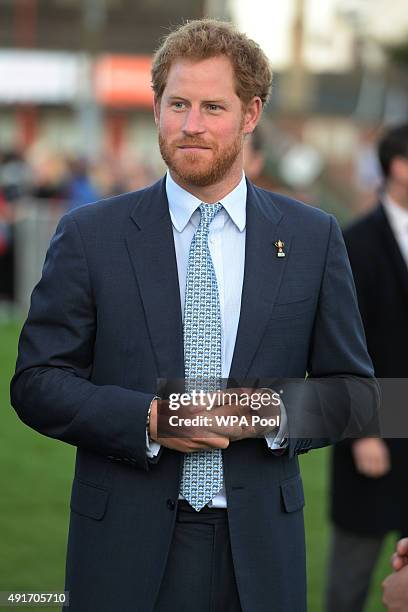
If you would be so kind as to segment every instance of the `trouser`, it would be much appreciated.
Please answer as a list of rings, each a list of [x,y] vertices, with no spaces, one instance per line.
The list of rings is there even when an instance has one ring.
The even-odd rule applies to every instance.
[[[198,513],[185,501],[179,501],[178,506],[175,529],[164,576],[160,588],[154,612],[242,612],[234,572],[228,527],[227,511],[223,509],[205,507]]]
[[[379,556],[385,535],[373,536],[366,536],[346,531],[334,526],[332,533],[328,562],[328,573],[325,606],[325,612],[362,612],[363,610],[370,584],[371,577]]]

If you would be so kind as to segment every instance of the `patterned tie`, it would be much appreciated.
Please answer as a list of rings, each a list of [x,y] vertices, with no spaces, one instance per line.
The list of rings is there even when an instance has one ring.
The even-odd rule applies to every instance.
[[[221,353],[221,321],[219,297],[216,277],[208,245],[209,226],[222,207],[219,203],[214,205],[201,204],[199,208],[201,214],[201,218],[190,247],[187,275],[184,316],[184,350],[186,385],[186,392],[194,390],[214,391],[219,388],[222,374]],[[221,448],[207,451],[198,451],[185,454],[180,490],[186,499],[195,510],[199,511],[219,492],[223,484],[223,473]]]

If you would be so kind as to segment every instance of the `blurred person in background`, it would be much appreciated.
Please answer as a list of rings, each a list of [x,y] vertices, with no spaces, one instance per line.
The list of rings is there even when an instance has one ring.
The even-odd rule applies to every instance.
[[[243,152],[244,156],[244,168],[245,174],[248,178],[248,179],[257,184],[265,165],[265,157],[263,147],[263,140],[260,131],[259,125],[256,130],[245,139]]]
[[[395,529],[403,535],[408,534],[408,439],[394,439],[364,438],[341,442],[333,449],[331,483],[331,518],[333,523],[326,605],[326,612],[361,612],[364,607],[372,574],[380,553],[384,536]],[[356,286],[359,305],[365,329],[367,344],[377,378],[408,378],[408,123],[389,129],[379,141],[378,156],[383,175],[383,186],[377,207],[346,230],[344,234]]]
[[[132,191],[134,189],[128,189],[124,177],[128,161],[126,156],[120,157],[110,154],[103,154],[92,166],[91,176],[92,178],[92,188],[101,194],[101,197],[105,198],[128,191]]]
[[[244,141],[244,167],[245,175],[256,185],[264,189],[283,192],[282,185],[277,183],[271,175],[265,171],[267,162],[266,147],[266,141],[264,133],[262,129],[262,122],[253,133]]]
[[[68,190],[67,185],[69,174],[69,168],[66,158],[62,155],[53,151],[47,150],[38,151],[34,150],[30,152],[29,158],[33,174],[33,185],[31,193],[34,198],[39,200],[46,204],[57,205],[66,203],[68,196]]]
[[[155,182],[159,177],[152,167],[131,155],[127,155],[121,159],[120,175],[122,183],[124,187],[123,191],[132,191],[140,189]]]
[[[362,126],[359,133],[359,140],[354,151],[354,164],[355,182],[358,192],[357,200],[358,211],[363,215],[372,210],[373,204],[383,181],[383,177],[378,157],[378,142],[383,130],[382,126],[378,126],[369,129]]]
[[[26,159],[18,151],[7,151],[0,155],[0,188],[6,201],[12,203],[23,197],[31,192],[32,184],[32,171]]]
[[[14,295],[14,236],[15,204],[21,198],[29,194],[32,186],[32,175],[31,170],[27,162],[21,154],[17,151],[6,151],[0,155],[0,301],[12,302]]]
[[[67,182],[67,195],[69,202],[69,208],[74,209],[89,203],[95,202],[101,198],[103,194],[98,189],[92,177],[91,168],[90,164],[84,159],[72,159],[70,163],[70,170]]]
[[[0,188],[0,301],[11,301],[14,293],[14,275],[12,229],[12,224],[14,216],[12,208],[5,198]]]

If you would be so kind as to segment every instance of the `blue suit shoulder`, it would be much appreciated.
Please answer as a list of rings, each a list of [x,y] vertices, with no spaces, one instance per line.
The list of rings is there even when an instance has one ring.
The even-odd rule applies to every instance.
[[[259,204],[268,217],[271,213],[271,209],[275,209],[278,213],[284,217],[288,217],[294,225],[302,224],[300,227],[304,226],[320,228],[326,228],[330,226],[331,220],[335,218],[328,213],[320,209],[285,195],[252,186],[257,197]]]
[[[148,218],[153,208],[161,214],[167,208],[163,199],[163,179],[151,185],[139,190],[110,197],[75,209],[65,214],[60,223],[60,230],[75,226],[81,235],[84,242],[90,245],[99,245],[107,242],[111,243],[124,235],[128,222],[135,212],[141,210],[143,218]]]

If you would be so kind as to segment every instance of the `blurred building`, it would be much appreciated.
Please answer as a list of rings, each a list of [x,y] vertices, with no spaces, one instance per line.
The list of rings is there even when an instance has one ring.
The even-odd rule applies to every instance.
[[[0,46],[5,48],[26,47],[53,50],[59,50],[105,52],[120,54],[151,54],[159,39],[171,24],[179,23],[182,18],[196,18],[202,16],[204,8],[204,0],[173,0],[167,3],[160,0],[83,0],[0,0]]]
[[[132,153],[154,165],[161,163],[155,156],[156,138],[151,111],[150,67],[152,54],[160,39],[172,25],[180,23],[184,19],[202,17],[204,9],[204,0],[174,0],[167,2],[158,0],[0,0],[0,145],[2,149],[15,148],[25,151],[34,145],[37,150],[49,149],[68,154],[92,157],[104,152],[119,154]]]
[[[256,6],[247,0],[229,0],[232,15],[237,24],[259,43],[269,55],[275,73],[272,99],[267,113],[273,126],[265,138],[269,159],[267,163],[290,189],[300,190],[299,197],[319,204],[344,220],[357,209],[364,209],[374,200],[378,179],[372,151],[379,131],[383,125],[408,120],[408,13],[405,0],[290,0],[278,6],[268,0],[256,0]],[[402,53],[392,52],[401,45]]]
[[[264,142],[267,154],[266,168],[271,175],[290,189],[309,189],[317,181],[335,195],[334,200],[353,209],[360,193],[350,194],[350,182],[369,182],[375,188],[374,170],[370,161],[370,146],[382,124],[405,120],[408,114],[408,66],[389,53],[389,46],[408,44],[408,14],[404,0],[287,0],[278,6],[268,0],[128,0],[0,0],[0,149],[34,150],[36,160],[43,150],[93,159],[103,154],[148,165],[152,175],[162,171],[151,107],[150,69],[152,53],[162,35],[184,19],[211,16],[233,19],[239,27],[260,43],[271,59],[275,74],[272,100],[265,118]],[[317,201],[335,212],[337,204],[330,206],[325,193]],[[316,193],[312,193],[310,200],[316,201]]]

